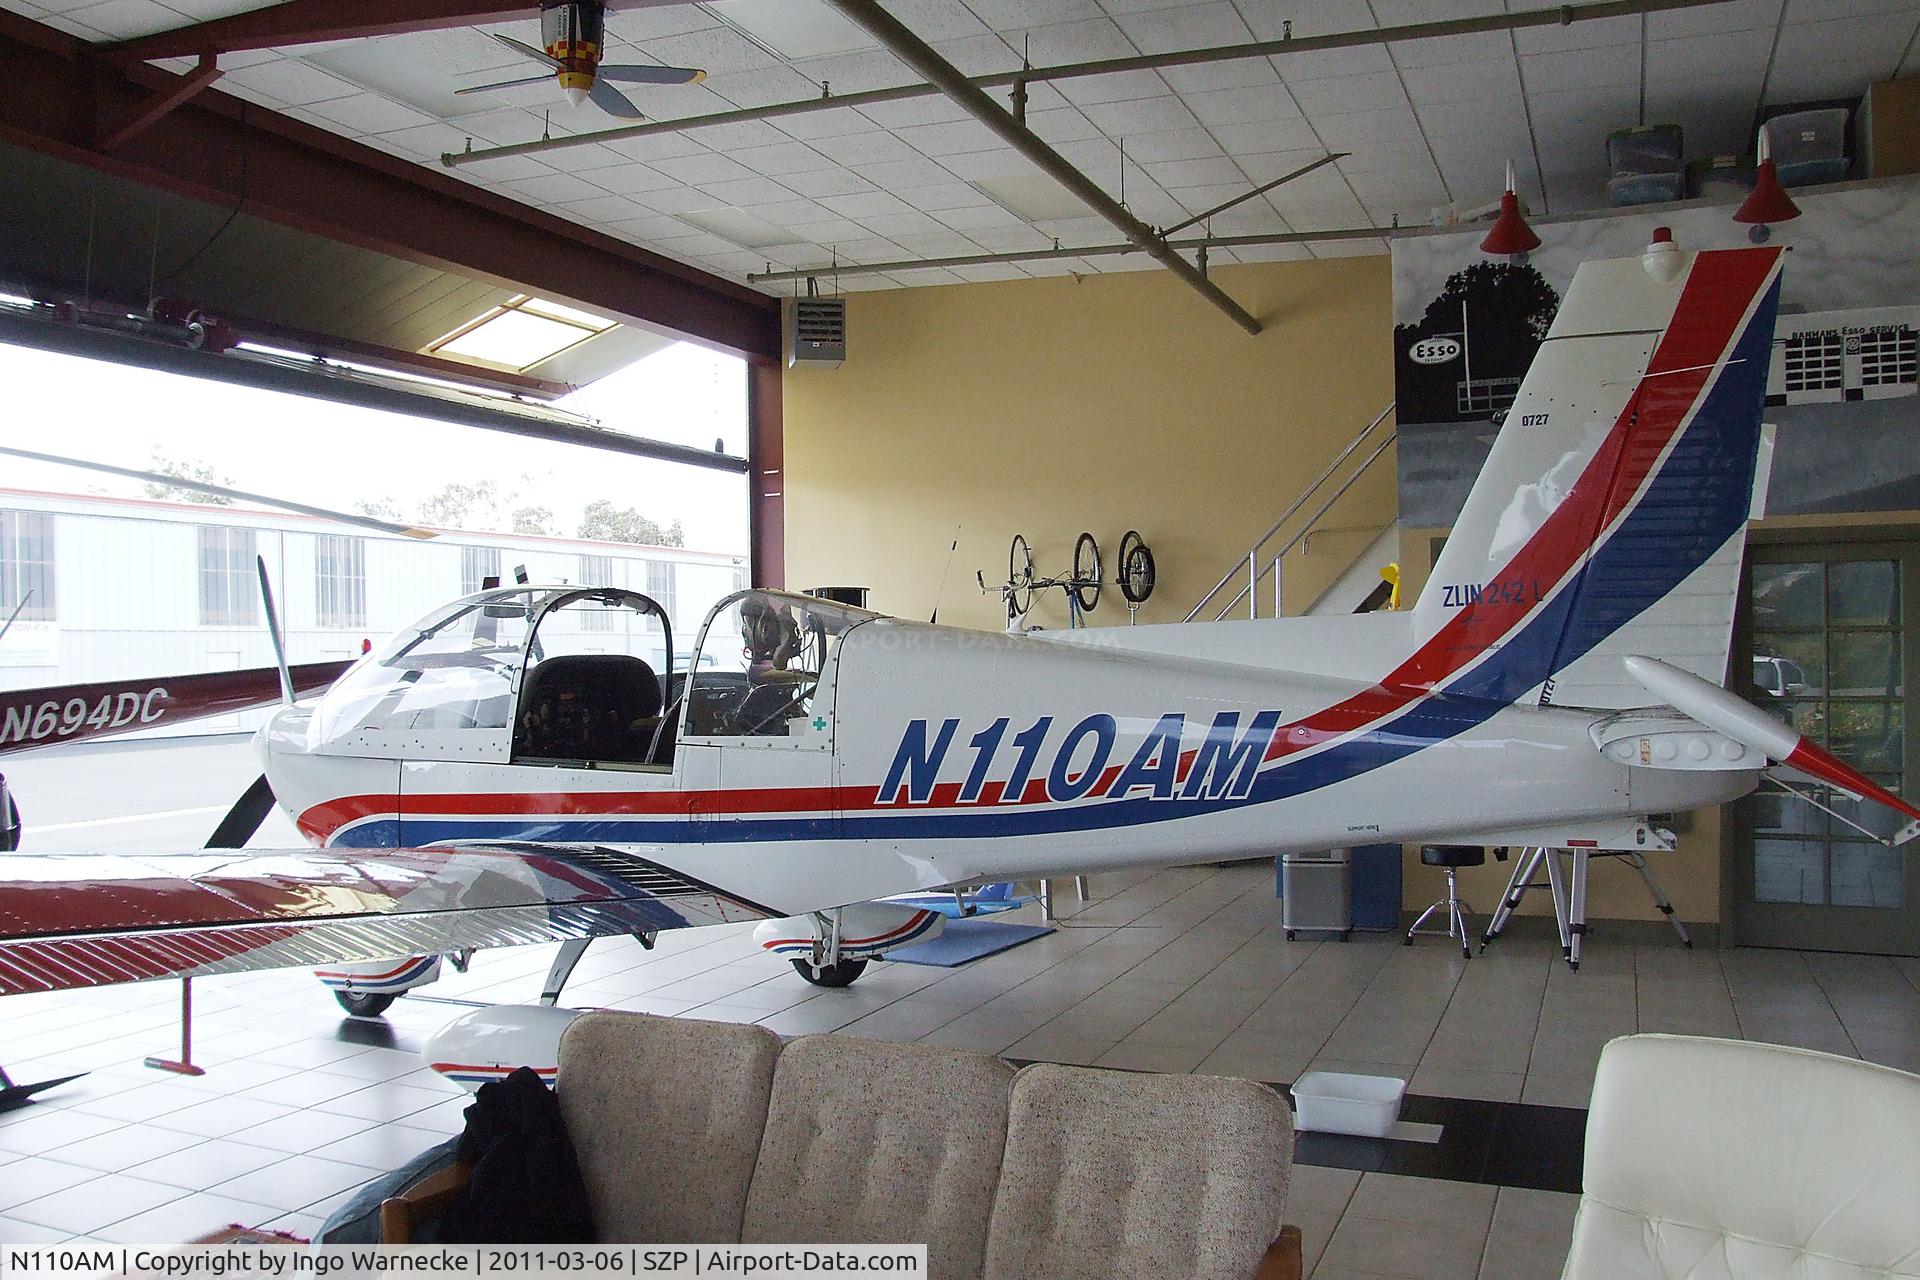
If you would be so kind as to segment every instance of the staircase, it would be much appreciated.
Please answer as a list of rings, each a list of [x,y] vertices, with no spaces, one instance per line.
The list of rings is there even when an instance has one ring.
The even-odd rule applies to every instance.
[[[1304,546],[1317,531],[1323,518],[1395,441],[1398,429],[1388,424],[1396,406],[1391,403],[1378,413],[1295,499],[1182,620],[1222,620],[1230,615],[1252,618],[1281,616],[1282,559],[1289,553]],[[1309,613],[1356,612],[1380,583],[1376,570],[1397,557],[1398,523],[1394,521],[1380,529],[1350,567],[1318,597]]]

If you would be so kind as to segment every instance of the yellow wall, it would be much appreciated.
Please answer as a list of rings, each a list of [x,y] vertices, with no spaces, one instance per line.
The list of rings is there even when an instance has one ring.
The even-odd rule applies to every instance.
[[[1335,453],[1392,398],[1390,268],[1383,256],[1224,267],[1212,273],[1219,284],[1267,326],[1253,338],[1162,270],[860,293],[848,297],[849,361],[837,370],[789,370],[783,385],[787,582],[797,588],[835,582],[870,586],[874,608],[904,616],[928,617],[957,528],[959,543],[939,601],[941,622],[997,629],[1004,624],[997,597],[982,596],[973,574],[1004,581],[1011,535],[1025,534],[1041,574],[1066,572],[1079,531],[1095,533],[1112,576],[1120,536],[1137,527],[1156,553],[1160,584],[1140,621],[1178,620]],[[1335,529],[1287,560],[1288,610],[1299,611],[1396,512],[1391,451],[1323,522]],[[1090,620],[1096,626],[1125,624],[1125,605],[1110,584]],[[1033,618],[1048,627],[1067,623],[1062,593],[1052,592]]]

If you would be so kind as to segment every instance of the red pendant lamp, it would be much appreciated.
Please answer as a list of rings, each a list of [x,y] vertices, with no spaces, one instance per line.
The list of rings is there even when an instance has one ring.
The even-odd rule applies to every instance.
[[[1507,161],[1505,190],[1501,198],[1499,212],[1492,226],[1480,246],[1482,252],[1497,256],[1518,256],[1539,247],[1542,242],[1527,224],[1520,210],[1512,163]]]
[[[1775,162],[1771,157],[1767,132],[1763,126],[1757,140],[1757,164],[1754,187],[1733,216],[1736,222],[1761,226],[1788,221],[1801,216],[1801,212],[1788,195],[1780,182]]]

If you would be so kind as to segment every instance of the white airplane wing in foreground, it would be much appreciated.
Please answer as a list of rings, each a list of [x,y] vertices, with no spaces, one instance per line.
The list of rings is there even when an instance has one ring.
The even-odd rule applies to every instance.
[[[391,850],[200,851],[143,855],[13,854],[0,860],[0,996],[142,980],[427,955],[464,949],[632,934],[765,918],[778,913],[632,854],[593,845],[504,845]]]

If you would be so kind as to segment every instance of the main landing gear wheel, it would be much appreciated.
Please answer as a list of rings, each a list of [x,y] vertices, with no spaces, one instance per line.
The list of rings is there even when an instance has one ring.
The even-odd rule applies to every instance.
[[[816,972],[810,960],[796,957],[791,962],[801,977],[814,985],[830,988],[844,988],[854,982],[864,971],[868,962],[864,959],[843,959]]]
[[[1097,543],[1091,532],[1083,532],[1076,541],[1074,556],[1073,584],[1071,588],[1082,612],[1091,612],[1097,605],[1101,589],[1101,560]]]
[[[351,993],[337,990],[334,995],[337,1002],[349,1014],[356,1017],[371,1018],[380,1016],[392,1005],[397,997],[387,993]]]

